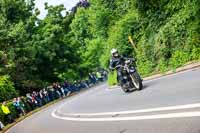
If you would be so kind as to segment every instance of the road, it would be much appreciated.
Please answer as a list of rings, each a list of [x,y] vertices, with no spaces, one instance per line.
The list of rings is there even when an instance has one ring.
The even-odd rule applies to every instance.
[[[186,71],[152,80],[144,81],[144,89],[141,91],[137,91],[126,94],[118,87],[109,90],[107,85],[103,84],[77,95],[64,100],[41,111],[27,118],[6,132],[11,133],[200,133],[200,67],[195,69]]]

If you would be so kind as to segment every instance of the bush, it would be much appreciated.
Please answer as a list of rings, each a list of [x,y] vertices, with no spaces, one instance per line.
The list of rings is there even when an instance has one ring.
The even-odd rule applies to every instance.
[[[195,48],[192,50],[191,57],[194,61],[195,60],[200,60],[200,48]]]
[[[168,61],[164,60],[165,59],[160,59],[159,63],[158,64],[158,71],[162,73],[167,72],[165,71],[169,70],[168,65]]]
[[[180,51],[176,51],[172,56],[172,58],[171,58],[169,63],[172,68],[174,69],[183,65],[189,61],[190,59],[190,57],[188,53],[186,52]]]
[[[11,99],[14,97],[16,97],[18,94],[14,87],[14,86],[13,82],[11,82],[8,76],[0,76],[0,102]]]

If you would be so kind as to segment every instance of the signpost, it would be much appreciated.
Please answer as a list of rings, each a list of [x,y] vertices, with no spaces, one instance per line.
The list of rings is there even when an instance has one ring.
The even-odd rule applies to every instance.
[[[133,40],[131,36],[128,36],[129,41],[135,50],[137,48],[135,42],[134,44]]]

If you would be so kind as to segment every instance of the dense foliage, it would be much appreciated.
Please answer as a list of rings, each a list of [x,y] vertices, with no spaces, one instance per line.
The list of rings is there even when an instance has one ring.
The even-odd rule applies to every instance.
[[[0,76],[0,102],[2,102],[6,100],[10,100],[12,98],[17,96],[18,94],[15,89],[13,83],[10,81],[8,76]]]
[[[83,45],[87,51],[80,54],[84,57],[89,57],[84,63],[85,65],[90,66],[100,64],[107,68],[110,55],[109,51],[114,47],[119,49],[122,54],[133,56],[137,59],[137,64],[139,71],[143,76],[148,75],[153,72],[162,72],[170,69],[174,69],[192,60],[196,60],[200,59],[200,13],[199,9],[200,5],[198,0],[163,0],[159,1],[153,0],[148,1],[142,0],[90,0],[92,6],[87,10],[79,9],[72,22],[72,28],[81,45]],[[128,40],[128,36],[132,36],[134,43],[138,46],[134,50]],[[111,74],[111,79],[113,79]]]
[[[79,77],[78,65],[80,61],[80,57],[76,51],[77,47],[76,42],[71,36],[73,36],[69,26],[72,20],[73,15],[68,15],[64,16],[60,13],[66,11],[63,5],[52,7],[45,3],[45,7],[48,12],[47,16],[42,20],[37,18],[40,12],[36,8],[33,14],[34,6],[34,1],[32,0],[26,2],[25,0],[1,0],[0,3],[0,63],[1,61],[0,70],[0,75],[9,75],[14,83],[15,87],[22,93],[29,92],[27,91],[38,89],[49,83],[65,79],[66,78],[71,78],[71,79]]]
[[[71,80],[85,77],[92,70],[102,67],[107,68],[110,55],[110,49],[114,47],[118,48],[124,54],[133,56],[137,58],[137,64],[139,71],[142,75],[147,75],[156,71],[165,71],[170,68],[175,68],[180,66],[189,61],[200,59],[200,28],[199,24],[200,20],[200,13],[199,9],[200,5],[198,0],[148,0],[90,0],[90,8],[79,7],[76,12],[72,13],[67,12],[63,5],[53,7],[45,3],[45,7],[48,12],[47,16],[42,20],[37,17],[41,11],[35,9],[34,0],[0,0],[0,75],[9,75],[15,86],[21,92],[25,92],[42,87],[52,82],[67,79]],[[132,37],[135,44],[137,44],[137,49],[133,49],[128,40],[128,36]],[[63,15],[65,11],[67,15]]]

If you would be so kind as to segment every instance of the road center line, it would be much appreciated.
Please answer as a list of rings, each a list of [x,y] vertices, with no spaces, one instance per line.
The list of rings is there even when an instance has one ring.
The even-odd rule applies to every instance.
[[[192,112],[188,112],[174,113],[164,114],[152,115],[138,116],[122,117],[118,117],[114,118],[110,117],[104,118],[80,118],[66,117],[62,117],[55,114],[56,110],[52,112],[52,116],[55,118],[64,120],[75,121],[85,121],[92,122],[90,121],[96,122],[94,121],[98,122],[113,121],[128,121],[133,120],[131,121],[136,120],[134,121],[139,120],[147,120],[160,119],[175,118],[179,118],[196,117],[200,117],[200,111]]]
[[[113,112],[97,113],[63,113],[59,110],[56,110],[60,113],[64,115],[71,116],[103,116],[108,115],[121,114],[119,115],[125,114],[129,114],[144,113],[154,112],[163,111],[170,111],[175,110],[188,109],[200,107],[200,103],[196,103],[194,104],[189,104],[181,105],[173,106],[165,107],[153,108],[147,109],[135,110],[125,111]],[[60,107],[59,109],[61,109]]]

